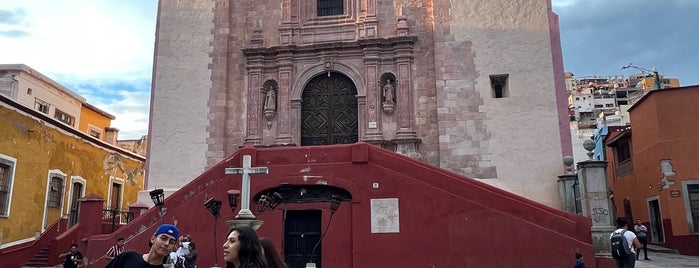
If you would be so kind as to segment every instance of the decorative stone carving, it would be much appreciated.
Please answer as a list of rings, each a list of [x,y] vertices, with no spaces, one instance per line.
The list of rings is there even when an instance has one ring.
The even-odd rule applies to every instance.
[[[382,106],[383,110],[386,114],[390,114],[394,112],[396,100],[395,98],[396,94],[396,83],[395,76],[390,73],[386,73],[381,76],[381,81],[382,87],[381,85]]]
[[[272,119],[275,117],[277,109],[277,99],[278,85],[276,81],[272,80],[267,80],[263,85],[262,92],[264,95],[263,110],[264,116],[267,121],[267,126],[269,130],[272,125]]]

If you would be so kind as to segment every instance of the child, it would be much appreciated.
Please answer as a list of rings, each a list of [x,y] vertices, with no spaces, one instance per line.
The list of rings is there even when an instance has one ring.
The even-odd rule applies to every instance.
[[[574,265],[574,268],[585,268],[585,265],[582,259],[583,259],[583,255],[581,253],[577,252],[575,254],[576,261]]]

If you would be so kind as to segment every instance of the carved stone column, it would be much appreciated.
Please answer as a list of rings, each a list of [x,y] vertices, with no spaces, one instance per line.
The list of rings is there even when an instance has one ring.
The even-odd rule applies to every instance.
[[[278,99],[279,97],[278,121],[277,136],[275,143],[284,145],[294,143],[290,134],[290,125],[291,103],[290,99],[291,89],[293,62],[293,56],[291,51],[283,51],[278,56],[278,62],[279,92]]]
[[[405,43],[396,44],[396,52],[397,86],[396,91],[398,122],[398,127],[397,138],[401,139],[418,138],[413,128],[414,122],[414,113],[412,87],[412,80],[411,69],[413,56],[412,53],[412,43]]]
[[[611,232],[615,230],[615,220],[612,212],[608,189],[606,173],[607,161],[597,161],[591,159],[592,153],[589,152],[590,160],[577,162],[578,178],[580,185],[580,191],[583,216],[592,217],[592,226],[591,230],[592,240],[596,256],[601,257],[607,257],[611,256],[609,239]],[[589,151],[593,150],[595,145],[593,140],[588,140],[583,143],[584,148]]]
[[[262,56],[249,56],[247,64],[248,79],[247,98],[247,123],[245,145],[259,145],[263,143],[260,134],[260,129],[261,119],[260,115],[261,111],[260,100],[261,98],[260,93],[262,74]]]
[[[370,45],[363,48],[364,52],[364,59],[366,83],[366,121],[364,121],[365,137],[365,141],[374,144],[378,142],[379,144],[383,141],[381,115],[381,98],[379,94],[381,91],[379,77],[380,73],[379,72],[379,48],[374,45]]]

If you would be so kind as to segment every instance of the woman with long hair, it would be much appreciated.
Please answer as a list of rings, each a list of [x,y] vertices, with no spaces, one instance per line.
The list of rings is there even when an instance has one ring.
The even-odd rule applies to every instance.
[[[258,237],[254,230],[248,227],[232,227],[229,232],[226,241],[223,245],[223,257],[226,263],[226,268],[267,268],[267,267],[262,255],[259,238]]]
[[[287,268],[287,265],[282,261],[280,256],[273,243],[269,238],[263,237],[260,240],[262,251],[264,257],[268,268]]]

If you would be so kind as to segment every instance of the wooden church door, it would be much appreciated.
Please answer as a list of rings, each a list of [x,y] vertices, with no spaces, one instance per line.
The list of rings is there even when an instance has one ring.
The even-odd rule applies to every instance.
[[[330,72],[320,74],[312,79],[304,89],[302,96],[301,119],[301,146],[314,145],[347,144],[358,142],[358,116],[357,89],[353,82],[346,76],[340,73],[334,72]]]

